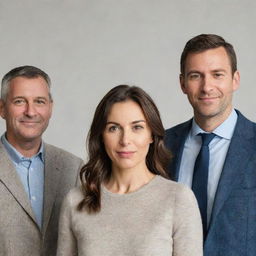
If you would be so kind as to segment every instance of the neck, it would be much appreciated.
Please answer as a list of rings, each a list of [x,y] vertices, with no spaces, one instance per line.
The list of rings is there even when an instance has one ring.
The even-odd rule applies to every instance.
[[[136,170],[127,169],[125,170],[121,170],[116,168],[112,168],[112,173],[110,179],[105,185],[108,190],[114,193],[123,194],[132,192],[137,190],[148,183],[153,179],[155,175],[151,173],[146,167],[140,171],[138,169]]]
[[[36,141],[28,141],[18,142],[14,140],[8,138],[8,134],[7,137],[7,139],[10,144],[21,154],[25,157],[27,157],[29,158],[33,156],[38,153],[41,143],[41,139]]]
[[[228,111],[227,111],[221,115],[209,116],[203,116],[197,113],[194,113],[194,118],[196,122],[200,128],[207,132],[211,132],[214,130],[226,120],[229,116],[232,110],[232,108]]]

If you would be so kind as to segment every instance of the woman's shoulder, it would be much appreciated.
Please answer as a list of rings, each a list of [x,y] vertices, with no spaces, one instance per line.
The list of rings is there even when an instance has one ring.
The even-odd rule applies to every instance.
[[[75,187],[70,190],[67,194],[64,201],[66,204],[73,205],[75,204],[76,206],[83,198],[82,188],[80,185],[79,187]]]
[[[164,186],[178,191],[186,190],[188,190],[186,189],[191,190],[189,187],[181,183],[179,183],[175,181],[168,179],[162,176],[158,175],[157,178],[158,179],[158,183],[159,183]]]
[[[192,198],[190,199],[194,200],[194,195],[192,191],[188,186],[169,179],[167,179],[161,176],[157,176],[159,185],[161,185],[161,189],[162,191],[164,190],[169,193],[171,192],[175,194],[176,197],[181,199],[184,198]]]

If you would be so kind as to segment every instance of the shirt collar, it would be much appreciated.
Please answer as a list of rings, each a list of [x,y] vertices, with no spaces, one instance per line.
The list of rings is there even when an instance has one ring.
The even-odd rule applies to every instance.
[[[214,130],[211,132],[213,133],[220,137],[230,140],[231,139],[236,125],[237,119],[237,114],[235,110],[233,109],[231,113],[227,119]],[[195,136],[200,133],[205,133],[205,131],[200,128],[195,121],[193,117],[191,132],[191,136]]]
[[[10,157],[12,161],[18,164],[22,161],[25,160],[32,160],[38,157],[40,158],[43,163],[44,163],[44,146],[42,142],[41,145],[39,149],[38,153],[33,156],[29,158],[25,157],[20,153],[8,142],[6,138],[6,134],[3,134],[1,137],[1,142],[2,142]]]

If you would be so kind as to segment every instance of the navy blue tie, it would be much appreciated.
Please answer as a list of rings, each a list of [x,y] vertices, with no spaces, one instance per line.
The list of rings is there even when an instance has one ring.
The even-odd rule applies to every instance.
[[[211,133],[201,133],[197,135],[200,135],[202,138],[202,145],[199,153],[196,159],[195,163],[193,176],[192,189],[197,199],[202,219],[203,229],[204,239],[205,239],[207,232],[207,188],[208,182],[209,160],[209,148],[208,146],[211,141],[215,136],[215,134]]]

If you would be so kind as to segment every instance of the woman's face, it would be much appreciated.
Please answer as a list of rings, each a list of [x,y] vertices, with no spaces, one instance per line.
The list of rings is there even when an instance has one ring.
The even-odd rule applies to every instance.
[[[115,103],[110,110],[107,120],[106,126],[103,132],[103,140],[105,147],[105,149],[112,162],[112,169],[128,169],[137,168],[146,169],[146,157],[149,149],[149,145],[153,142],[152,137],[151,131],[148,125],[145,117],[139,105],[135,102],[131,100],[129,100],[119,103]]]

